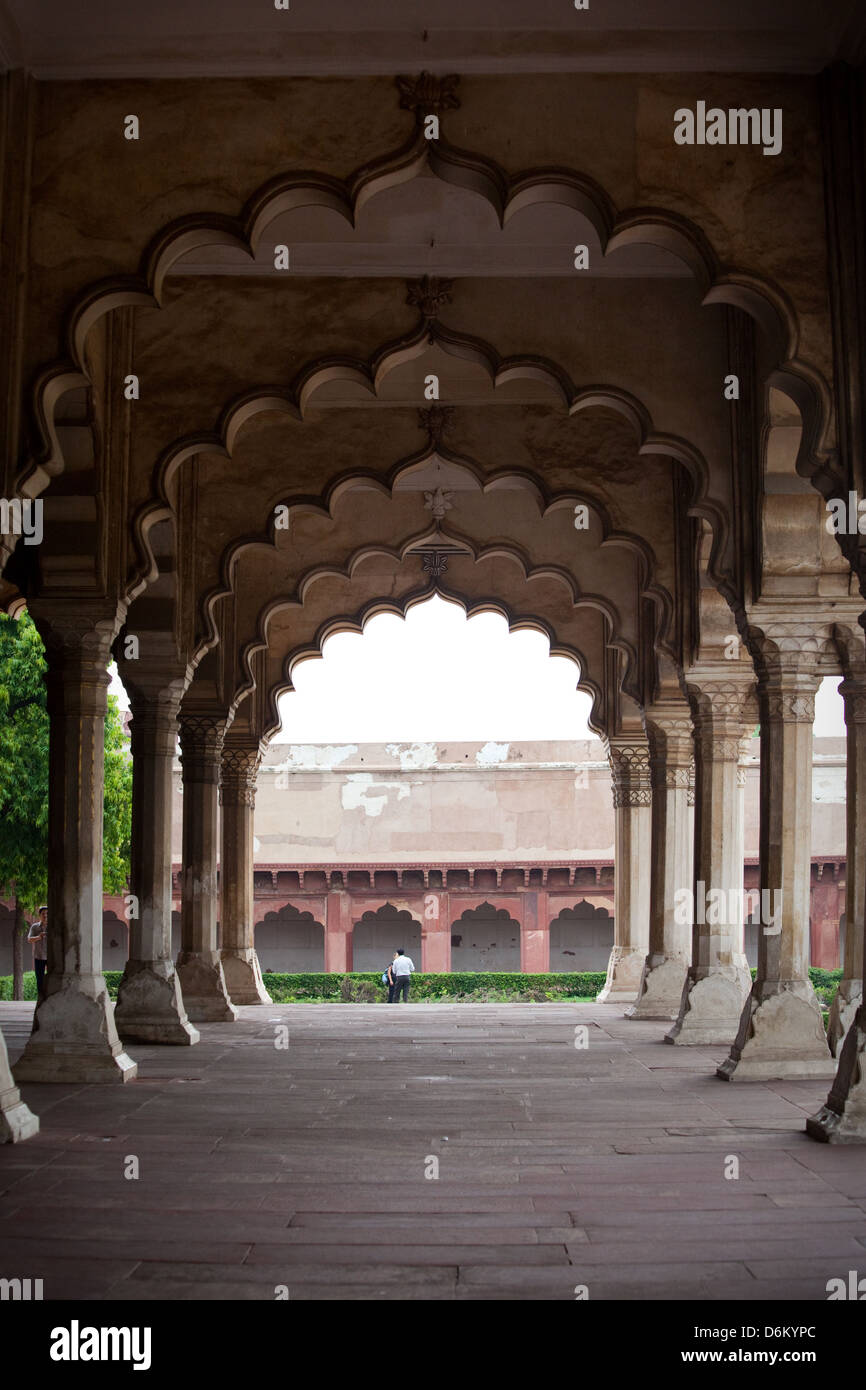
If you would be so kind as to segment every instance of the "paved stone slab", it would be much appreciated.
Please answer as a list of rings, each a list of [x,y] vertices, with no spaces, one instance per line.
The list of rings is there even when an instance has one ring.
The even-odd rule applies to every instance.
[[[826,1279],[866,1265],[866,1170],[859,1152],[816,1145],[803,1134],[804,1117],[824,1100],[824,1083],[769,1083],[730,1088],[714,1078],[718,1048],[666,1049],[663,1025],[626,1022],[612,1005],[413,1005],[395,1012],[368,1006],[276,1006],[241,1009],[237,1024],[200,1024],[202,1042],[194,1049],[132,1046],[140,1077],[127,1087],[31,1086],[21,1088],[43,1129],[25,1144],[0,1148],[0,1276],[14,1276],[38,1261],[48,1298],[273,1299],[275,1286],[288,1283],[292,1299],[574,1299],[574,1285],[589,1283],[591,1298],[824,1299]],[[0,1022],[14,1058],[25,1042],[33,1006],[0,1004]],[[289,1051],[275,1050],[272,1016],[289,1025]],[[591,1024],[588,1049],[573,1048],[575,1023]],[[130,1153],[139,1159],[139,1179],[126,1181],[123,1164]],[[724,1178],[726,1158],[740,1159],[739,1179]],[[439,1178],[428,1177],[432,1157],[439,1163]]]

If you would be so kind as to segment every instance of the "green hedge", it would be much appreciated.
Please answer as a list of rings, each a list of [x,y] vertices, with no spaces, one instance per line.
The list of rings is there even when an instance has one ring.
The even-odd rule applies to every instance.
[[[558,996],[594,997],[605,983],[604,972],[574,972],[527,974],[520,972],[474,972],[434,973],[414,972],[409,997],[419,1000],[428,999],[437,1000],[458,999],[466,995],[489,992],[505,995],[521,995],[530,991],[541,991]],[[353,972],[347,975],[315,973],[268,973],[264,975],[265,985],[275,1002],[310,999],[339,1000],[343,995],[343,979],[349,980],[353,993],[363,986],[374,986],[377,998],[387,998],[387,990],[381,981],[381,972]]]
[[[439,974],[417,972],[412,976],[411,997],[418,999],[438,999],[456,997],[481,991],[491,991],[504,994],[519,994],[531,990],[551,991],[558,995],[592,997],[601,989],[605,979],[604,972],[526,974],[517,972],[462,972]],[[263,977],[268,991],[276,1002],[299,999],[339,1001],[343,982],[345,978],[355,987],[365,984],[374,986],[386,998],[386,989],[381,983],[381,972],[354,972],[347,975],[340,973],[266,973]],[[108,996],[116,998],[122,971],[105,971]],[[24,999],[33,1001],[36,997],[35,974],[27,971],[24,976]],[[12,1000],[12,976],[0,977],[0,1000]]]
[[[518,972],[459,972],[444,974],[416,972],[412,977],[410,997],[417,1000],[428,999],[437,1000],[458,999],[485,994],[497,997],[542,993],[548,997],[594,998],[605,982],[604,972],[573,972],[534,974]],[[347,975],[318,973],[268,973],[264,975],[265,984],[275,1002],[318,1000],[336,1002],[340,1000],[343,980],[351,981],[349,989],[354,994],[361,985],[374,986],[376,999],[386,999],[386,989],[381,983],[381,972],[354,972]],[[842,970],[829,971],[812,967],[808,974],[824,1007],[831,1003],[842,975]],[[121,971],[106,971],[105,976],[109,996],[115,999],[122,975]],[[36,1000],[35,973],[24,972],[24,1000]],[[0,1000],[12,1000],[12,976],[0,977]]]

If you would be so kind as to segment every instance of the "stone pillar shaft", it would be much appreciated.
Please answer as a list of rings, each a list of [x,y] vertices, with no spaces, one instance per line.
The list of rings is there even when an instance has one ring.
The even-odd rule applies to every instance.
[[[41,614],[35,605],[33,614],[45,642],[48,665],[47,701],[50,724],[49,779],[48,931],[45,994],[37,1005],[31,1037],[14,1070],[16,1081],[64,1082],[126,1081],[135,1078],[137,1067],[121,1048],[102,972],[102,864],[104,737],[110,649],[120,618],[115,614],[90,617],[81,610],[61,616],[54,611]]]
[[[726,1080],[832,1075],[832,1065],[820,1008],[808,976],[811,873],[812,733],[817,676],[800,670],[782,671],[762,680],[758,689],[761,705],[761,817],[760,850],[762,899],[757,977],[745,1006],[730,1054],[717,1072]]]
[[[181,691],[168,679],[162,687],[144,694],[133,687],[131,697],[132,724],[133,790],[131,845],[131,889],[135,899],[130,918],[130,952],[118,991],[115,1019],[122,1037],[150,1043],[189,1045],[199,1041],[199,1034],[188,1021],[172,959],[171,932],[172,894],[171,875],[172,773],[177,733],[177,712]]]
[[[691,721],[686,710],[681,718],[656,715],[648,723],[651,757],[652,819],[651,839],[649,952],[645,960],[638,1001],[625,1012],[631,1018],[677,1019],[691,954],[691,928],[679,908],[683,892],[690,893],[693,880],[694,814],[689,795],[693,776],[693,742]]]
[[[689,907],[692,913],[692,958],[676,1022],[665,1040],[676,1045],[729,1044],[735,1035],[751,979],[742,951],[743,846],[743,800],[738,777],[744,705],[750,689],[744,682],[706,680],[694,689],[695,746],[694,893]]]
[[[604,987],[597,997],[597,1002],[632,1004],[637,997],[649,942],[649,915],[652,813],[648,743],[637,738],[628,740],[609,740],[608,751],[612,771],[615,826],[615,936]]]
[[[256,775],[261,756],[260,745],[251,746],[224,745],[221,760],[220,792],[221,820],[220,916],[221,928],[221,951],[226,987],[233,1004],[259,1004],[271,1002],[264,985],[254,945],[254,857],[253,835]]]
[[[866,680],[843,680],[839,688],[844,702],[847,733],[847,766],[846,789],[847,843],[845,910],[846,918],[845,952],[839,988],[831,1006],[828,1030],[828,1041],[833,1055],[838,1056],[845,1035],[863,998],[864,934],[866,930]]]
[[[181,758],[183,786],[183,843],[181,948],[176,966],[190,1020],[234,1022],[238,1014],[227,993],[217,933],[218,879],[217,860],[219,836],[218,790],[225,721],[216,717],[182,714],[180,722]]]

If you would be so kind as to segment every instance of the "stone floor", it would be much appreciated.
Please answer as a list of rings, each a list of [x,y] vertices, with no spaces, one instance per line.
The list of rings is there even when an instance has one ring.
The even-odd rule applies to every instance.
[[[201,1025],[202,1043],[191,1049],[132,1046],[140,1079],[124,1086],[28,1086],[22,1094],[41,1118],[41,1133],[28,1143],[0,1148],[0,1277],[43,1277],[45,1298],[122,1299],[272,1299],[283,1285],[292,1299],[575,1299],[575,1286],[586,1285],[589,1298],[821,1299],[828,1279],[866,1271],[866,1149],[817,1145],[802,1132],[805,1119],[825,1099],[826,1083],[727,1084],[712,1075],[725,1049],[663,1046],[663,1025],[627,1022],[616,1007],[592,1005],[419,1005],[400,1007],[299,1005],[241,1009],[238,1024]],[[0,1021],[14,1062],[29,1030],[32,1004],[0,1004]],[[575,1025],[588,1024],[588,1047],[575,1048]],[[289,1049],[276,1047],[280,1023],[289,1026]],[[739,1158],[739,1178],[724,1177],[730,1155]],[[138,1159],[138,1179],[123,1176],[131,1155]]]

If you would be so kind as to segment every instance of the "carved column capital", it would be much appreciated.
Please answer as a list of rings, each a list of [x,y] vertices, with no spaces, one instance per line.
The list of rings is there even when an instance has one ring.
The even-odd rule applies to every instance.
[[[131,721],[130,726],[130,744],[133,758],[148,753],[174,757],[177,740],[177,714],[180,698],[179,694],[167,694],[159,697],[132,696],[130,700]]]
[[[689,770],[694,756],[694,740],[693,723],[687,711],[684,707],[681,712],[675,714],[650,711],[647,715],[645,723],[649,743],[651,783],[655,789],[687,789],[689,784]]]
[[[739,762],[743,735],[743,724],[750,707],[754,708],[754,693],[753,682],[718,679],[709,679],[688,687],[692,700],[695,718],[695,747],[703,761]]]
[[[795,722],[813,724],[815,716],[815,695],[818,683],[816,678],[806,680],[800,677],[795,684],[781,685],[774,682],[767,684],[761,691],[762,700],[766,718],[771,721]]]
[[[182,775],[184,782],[203,782],[216,785],[219,781],[226,722],[224,716],[180,713],[179,721]]]
[[[98,717],[105,715],[107,692],[110,681],[108,666],[111,656],[111,646],[122,621],[123,609],[119,607],[69,605],[37,600],[30,605],[30,612],[44,644],[48,669],[46,675],[47,707],[50,714]]]
[[[726,721],[741,723],[751,692],[751,687],[743,682],[719,680],[707,680],[689,688],[694,701],[697,719],[703,723],[710,721],[720,724]]]
[[[840,684],[838,688],[844,702],[845,721],[847,725],[854,723],[859,724],[866,723],[866,679],[858,679],[846,678]]]
[[[651,805],[652,799],[650,754],[648,744],[639,742],[626,744],[609,742],[608,752],[613,784],[613,807]]]
[[[257,774],[263,752],[258,746],[251,748],[235,746],[224,746],[221,755],[220,778],[220,804],[245,804],[252,808],[254,804]]]

